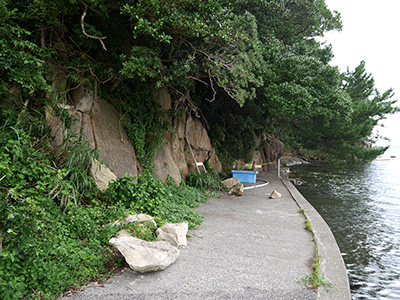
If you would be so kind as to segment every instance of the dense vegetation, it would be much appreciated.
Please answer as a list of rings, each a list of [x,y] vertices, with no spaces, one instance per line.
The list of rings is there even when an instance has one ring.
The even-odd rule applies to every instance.
[[[52,70],[61,69],[67,74],[68,82],[63,92],[67,97],[80,85],[89,85],[105,98],[120,106],[132,116],[127,125],[136,143],[135,147],[144,165],[151,160],[151,153],[160,143],[165,124],[160,125],[151,98],[151,91],[158,87],[166,86],[179,106],[194,111],[203,110],[214,144],[223,156],[226,152],[238,159],[255,147],[254,136],[267,132],[280,139],[292,150],[309,150],[317,156],[329,155],[342,159],[362,160],[372,158],[384,149],[367,149],[374,125],[387,114],[395,112],[392,89],[380,94],[375,88],[373,78],[366,72],[364,61],[355,70],[341,74],[337,67],[328,65],[333,55],[330,47],[315,40],[327,31],[341,29],[340,13],[329,11],[323,0],[308,1],[280,0],[191,1],[169,0],[106,1],[102,0],[17,1],[1,0],[0,53],[1,78],[0,94],[7,97],[19,87],[18,99],[37,101],[48,96]]]
[[[215,0],[211,1],[197,0],[55,0],[0,0],[0,219],[0,294],[3,299],[54,297],[68,287],[78,286],[92,278],[103,278],[117,259],[107,243],[109,238],[120,228],[110,225],[114,220],[135,212],[151,212],[160,223],[185,220],[195,227],[202,219],[190,209],[207,198],[207,194],[189,186],[164,185],[146,172],[137,182],[130,178],[118,179],[104,195],[96,189],[88,173],[91,158],[98,156],[79,136],[68,136],[60,152],[49,147],[51,138],[44,120],[44,107],[63,99],[68,102],[79,87],[84,86],[127,113],[126,128],[133,141],[140,163],[151,172],[151,162],[162,141],[163,132],[171,126],[153,103],[152,90],[161,87],[167,87],[175,103],[168,118],[185,111],[198,113],[210,127],[209,133],[220,156],[228,162],[234,158],[243,158],[256,147],[255,137],[268,133],[282,140],[289,149],[318,156],[352,160],[372,159],[385,149],[370,148],[372,128],[387,114],[395,112],[392,89],[379,94],[363,61],[355,70],[341,74],[337,67],[328,65],[333,55],[330,47],[314,39],[328,30],[341,30],[340,14],[328,10],[323,0]],[[216,175],[211,179],[192,174],[187,181],[204,187],[212,185],[217,188]],[[54,74],[61,70],[68,80],[65,86],[54,84]],[[73,126],[73,121],[59,112],[65,126]],[[147,238],[153,238],[150,228]]]

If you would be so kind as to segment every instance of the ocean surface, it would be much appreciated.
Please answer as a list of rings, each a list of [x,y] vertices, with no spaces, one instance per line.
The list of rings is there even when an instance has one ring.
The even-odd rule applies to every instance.
[[[329,225],[341,250],[348,272],[352,295],[352,299],[400,299],[400,148],[394,148],[388,150],[383,156],[374,161],[355,168],[339,169],[322,164],[309,164],[290,167],[290,178],[296,178],[301,184],[296,186],[303,195],[316,209]]]

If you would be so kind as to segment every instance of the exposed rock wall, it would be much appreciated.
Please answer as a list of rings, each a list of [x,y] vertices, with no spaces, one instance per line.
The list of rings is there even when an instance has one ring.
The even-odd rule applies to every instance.
[[[104,162],[117,177],[128,175],[137,176],[140,171],[140,166],[135,157],[135,153],[132,143],[123,128],[121,117],[109,103],[96,97],[93,89],[85,89],[81,87],[72,94],[72,102],[68,105],[58,105],[72,115],[76,120],[72,130],[77,133],[82,133],[92,149],[97,148],[100,154],[100,161]],[[166,113],[163,122],[172,122],[171,130],[165,133],[163,149],[154,158],[155,175],[165,182],[169,176],[173,178],[177,184],[181,184],[181,175],[186,176],[189,171],[189,165],[192,164],[192,169],[196,168],[195,161],[200,162],[209,161],[211,166],[218,171],[222,171],[222,166],[212,147],[207,131],[199,118],[193,115],[187,109],[170,119]],[[46,113],[48,123],[51,127],[54,138],[53,147],[62,147],[63,137],[69,132],[62,132],[63,128],[61,121],[49,107]],[[155,91],[153,95],[154,100],[164,112],[171,110],[173,103],[167,89],[163,88]],[[63,81],[57,78],[57,86],[63,87]]]
[[[262,168],[263,171],[272,170],[276,170],[277,166],[275,162],[284,154],[284,144],[280,141],[272,136],[268,134],[264,134],[260,136],[254,136],[257,144],[257,148],[253,153],[253,158],[258,164],[265,163],[274,163],[272,164],[264,165]]]
[[[120,117],[112,106],[103,100],[96,97],[92,91],[81,88],[75,95],[73,105],[58,105],[67,111],[76,120],[72,130],[77,134],[82,133],[92,149],[97,148],[100,154],[100,160],[108,165],[110,170],[118,177],[126,175],[137,176],[138,172],[134,149],[131,141],[123,129],[120,121]],[[56,148],[62,146],[64,136],[68,135],[68,128],[64,134],[61,120],[53,113],[51,108],[48,107],[46,111],[47,122],[51,126],[54,139],[52,146]]]
[[[195,162],[203,162],[208,160],[211,166],[219,172],[222,171],[222,166],[212,147],[208,134],[203,124],[199,118],[193,115],[190,111],[182,109],[179,114],[175,110],[175,117],[169,120],[172,124],[170,131],[165,133],[165,142],[163,150],[157,155],[154,161],[156,176],[165,181],[169,175],[180,185],[181,179],[181,175],[186,176],[189,172],[189,164],[192,164],[192,170],[196,168]],[[154,92],[153,95],[155,102],[159,104],[160,108],[165,111],[170,110],[174,104],[166,88],[162,88]]]

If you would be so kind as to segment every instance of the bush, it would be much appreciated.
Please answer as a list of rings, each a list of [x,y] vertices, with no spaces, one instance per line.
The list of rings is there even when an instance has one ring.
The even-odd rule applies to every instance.
[[[93,278],[103,278],[110,274],[105,267],[109,263],[113,264],[118,262],[113,254],[113,250],[108,244],[109,239],[121,228],[117,226],[111,226],[112,222],[129,214],[128,210],[122,206],[105,206],[95,207],[69,206],[64,215],[55,204],[47,209],[12,206],[15,217],[19,215],[19,220],[27,225],[22,226],[24,231],[19,230],[9,222],[2,225],[2,232],[7,233],[4,240],[4,250],[1,254],[0,269],[1,278],[0,291],[2,299],[39,298],[51,299],[59,295],[67,288],[76,288],[86,283]],[[23,233],[22,237],[16,233]],[[28,211],[30,215],[28,220],[27,216]]]
[[[206,170],[207,168],[207,173],[198,173],[194,171],[188,174],[186,181],[186,184],[193,187],[207,191],[226,191],[227,187],[222,183],[218,173],[211,167],[208,161],[204,163]]]
[[[130,207],[142,213],[145,213],[153,216],[157,213],[161,206],[165,205],[165,202],[168,197],[168,191],[162,182],[149,173],[145,173],[136,178],[131,176],[119,178],[112,182],[110,184],[104,195],[107,201],[114,203],[121,203],[128,207]]]
[[[160,226],[168,222],[174,223],[183,222],[189,222],[189,228],[195,228],[202,222],[203,217],[192,210],[208,199],[209,195],[206,191],[184,185],[179,187],[174,183],[170,182],[166,185],[149,173],[144,173],[137,178],[131,177],[126,177],[120,178],[111,183],[104,194],[105,200],[112,203],[121,203],[126,207],[136,210],[137,212],[149,214],[153,217]]]
[[[196,228],[204,218],[193,210],[201,203],[206,201],[209,195],[206,191],[183,185],[179,188],[174,182],[166,185],[149,173],[143,174],[137,178],[127,177],[117,179],[103,195],[89,183],[80,186],[79,182],[87,179],[87,165],[80,167],[79,162],[86,162],[92,153],[81,154],[88,149],[80,140],[71,138],[62,157],[56,157],[46,150],[47,142],[45,138],[39,138],[35,131],[38,125],[45,127],[41,119],[37,119],[27,111],[19,115],[14,114],[10,111],[3,111],[4,122],[0,126],[0,235],[3,240],[0,252],[0,294],[2,300],[17,299],[53,299],[60,295],[65,289],[78,287],[93,279],[102,279],[109,275],[109,268],[121,262],[117,252],[107,241],[122,228],[129,230],[133,235],[146,240],[152,240],[156,238],[154,225],[148,224],[122,224],[118,226],[112,226],[114,221],[139,212],[152,215],[159,226],[167,222],[189,222],[189,228]],[[73,174],[79,172],[78,177]]]

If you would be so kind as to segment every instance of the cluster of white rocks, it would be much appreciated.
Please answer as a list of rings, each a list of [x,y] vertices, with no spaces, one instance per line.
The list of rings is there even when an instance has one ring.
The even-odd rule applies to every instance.
[[[187,246],[187,241],[186,237],[188,230],[188,223],[178,223],[174,224],[168,223],[157,229],[158,241],[150,242],[133,237],[127,230],[122,230],[118,232],[116,236],[110,239],[109,243],[118,249],[124,257],[129,266],[135,271],[143,273],[148,272],[162,270],[168,267],[178,259],[180,251],[179,248]],[[129,215],[123,220],[119,220],[114,223],[114,225],[118,225],[124,222],[128,223],[131,222],[151,222],[157,227],[156,223],[151,216],[143,214],[139,214],[137,215]]]

